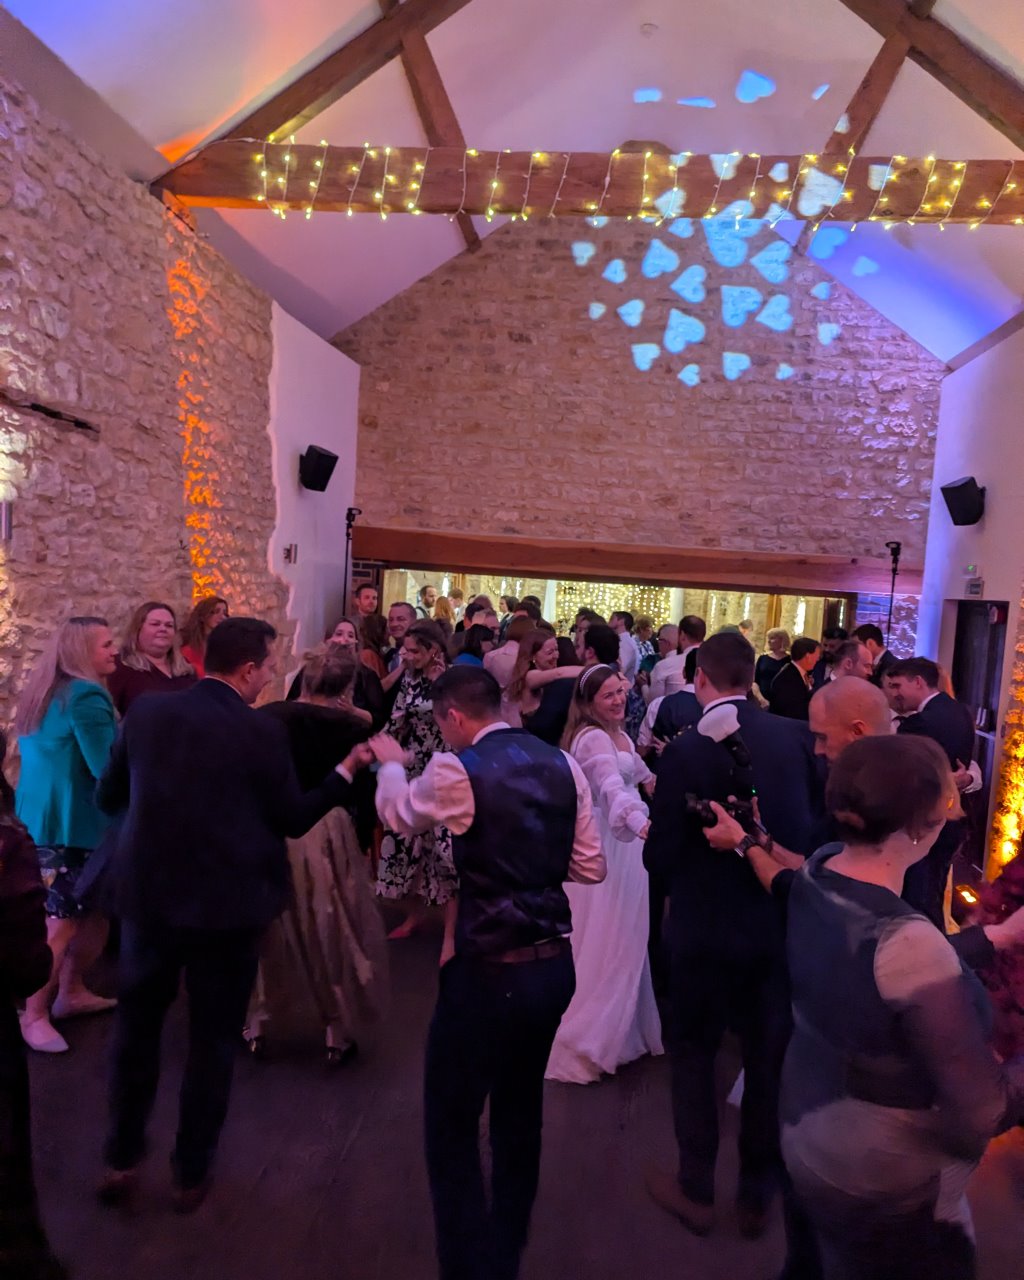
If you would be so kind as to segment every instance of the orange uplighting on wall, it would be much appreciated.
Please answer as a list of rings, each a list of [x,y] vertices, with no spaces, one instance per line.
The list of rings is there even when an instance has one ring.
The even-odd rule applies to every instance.
[[[1011,704],[1008,710],[999,785],[993,818],[988,873],[993,877],[1018,854],[1021,846],[1021,837],[1024,830],[1024,639],[1019,634],[1011,681]]]
[[[179,392],[178,413],[183,439],[182,461],[186,519],[194,601],[210,594],[222,594],[227,580],[218,563],[211,538],[213,513],[221,504],[216,490],[219,481],[211,439],[212,429],[203,412],[202,356],[196,334],[200,326],[200,308],[207,286],[191,259],[179,257],[168,272],[169,306],[167,310],[181,363],[177,386]]]

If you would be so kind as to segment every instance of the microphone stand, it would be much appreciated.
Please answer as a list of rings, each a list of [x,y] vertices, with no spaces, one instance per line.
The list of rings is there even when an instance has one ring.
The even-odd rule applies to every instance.
[[[890,638],[896,581],[899,569],[899,563],[902,547],[900,541],[890,541],[885,544],[890,553],[891,559],[891,582],[887,625],[886,630],[886,646],[888,647]]]
[[[347,616],[349,608],[351,548],[354,524],[357,517],[362,514],[361,508],[349,507],[346,512],[346,525],[343,586],[343,614]]]

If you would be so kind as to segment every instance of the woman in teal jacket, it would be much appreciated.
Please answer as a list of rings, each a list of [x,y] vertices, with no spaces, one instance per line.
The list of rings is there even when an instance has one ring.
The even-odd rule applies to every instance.
[[[37,845],[47,896],[48,940],[55,959],[49,983],[27,999],[20,1026],[27,1046],[44,1053],[66,1052],[68,1045],[49,1019],[57,1018],[102,1011],[116,1004],[86,989],[83,976],[100,954],[106,938],[107,922],[99,916],[85,914],[74,896],[76,883],[109,823],[96,805],[93,793],[117,733],[114,706],[103,682],[115,669],[116,649],[107,622],[97,617],[73,617],[62,624],[30,676],[18,705],[16,720],[22,762],[15,811]]]

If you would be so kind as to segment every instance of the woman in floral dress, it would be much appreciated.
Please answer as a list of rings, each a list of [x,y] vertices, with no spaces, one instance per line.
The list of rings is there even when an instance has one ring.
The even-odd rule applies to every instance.
[[[450,833],[442,824],[420,835],[410,837],[385,829],[381,850],[377,884],[377,895],[393,900],[408,899],[411,907],[405,920],[388,936],[393,939],[409,937],[420,926],[426,906],[447,904],[458,891]],[[436,623],[424,620],[411,625],[405,636],[401,654],[404,671],[386,731],[402,744],[409,756],[406,772],[410,778],[421,775],[434,752],[446,749],[434,719],[431,692],[433,682],[447,667],[445,636]]]

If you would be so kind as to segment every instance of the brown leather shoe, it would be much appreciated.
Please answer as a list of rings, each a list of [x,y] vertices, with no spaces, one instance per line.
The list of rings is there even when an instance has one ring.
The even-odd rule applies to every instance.
[[[690,1231],[699,1236],[708,1236],[714,1225],[714,1205],[704,1205],[690,1199],[683,1191],[675,1175],[662,1170],[650,1170],[646,1176],[645,1183],[648,1194],[657,1205],[679,1219]]]
[[[766,1231],[768,1222],[768,1207],[763,1204],[738,1199],[736,1203],[736,1213],[739,1232],[744,1239],[753,1240],[760,1239]]]
[[[212,1186],[212,1178],[208,1177],[198,1185],[187,1188],[175,1185],[172,1191],[172,1206],[175,1212],[181,1215],[189,1215],[197,1211],[205,1201]]]
[[[101,1204],[110,1207],[128,1207],[133,1199],[138,1185],[138,1170],[134,1168],[126,1170],[107,1169],[96,1189],[97,1198]]]

